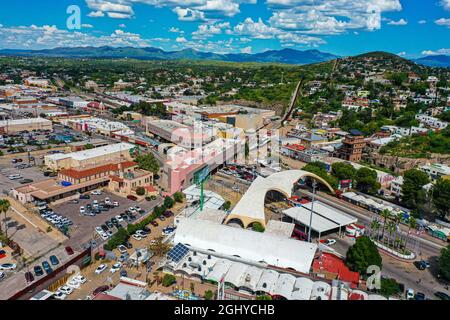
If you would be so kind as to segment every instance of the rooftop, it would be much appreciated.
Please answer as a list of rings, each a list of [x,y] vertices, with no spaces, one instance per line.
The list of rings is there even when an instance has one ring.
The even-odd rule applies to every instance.
[[[128,143],[121,142],[123,143],[119,143],[86,150],[65,154],[46,155],[45,158],[51,160],[57,161],[62,159],[69,158],[80,161],[98,157],[101,156],[118,152],[122,151],[123,152],[131,150],[135,146]]]

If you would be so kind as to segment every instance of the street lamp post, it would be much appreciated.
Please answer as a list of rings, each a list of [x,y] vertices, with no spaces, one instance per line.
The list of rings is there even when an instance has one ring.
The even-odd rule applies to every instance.
[[[308,242],[311,242],[311,236],[312,222],[313,212],[315,197],[315,191],[317,184],[315,180],[314,179],[312,184],[313,188],[312,199],[311,205],[310,214],[309,228],[308,233]]]

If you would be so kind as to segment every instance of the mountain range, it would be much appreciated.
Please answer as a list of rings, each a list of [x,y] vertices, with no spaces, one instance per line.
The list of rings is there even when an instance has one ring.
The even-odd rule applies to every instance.
[[[329,61],[340,57],[330,53],[322,52],[318,50],[308,50],[302,51],[293,49],[271,50],[254,54],[240,53],[222,54],[207,52],[203,52],[192,49],[186,49],[178,51],[165,51],[161,49],[152,47],[144,47],[140,48],[132,47],[117,47],[103,46],[101,47],[61,47],[52,49],[36,50],[29,50],[7,49],[0,50],[0,55],[11,56],[44,57],[83,58],[112,59],[127,58],[145,60],[178,60],[182,59],[197,60],[209,60],[235,62],[265,62],[274,63],[297,64],[303,65]],[[414,62],[424,65],[434,67],[450,67],[450,56],[442,55],[431,55],[412,60]]]

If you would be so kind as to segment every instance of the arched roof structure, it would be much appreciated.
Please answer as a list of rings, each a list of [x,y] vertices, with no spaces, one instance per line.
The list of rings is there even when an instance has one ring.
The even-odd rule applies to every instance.
[[[236,205],[226,219],[225,222],[226,223],[233,219],[239,219],[246,229],[251,223],[258,222],[262,224],[265,228],[266,222],[264,208],[265,200],[267,192],[272,191],[277,191],[289,198],[291,197],[294,184],[303,177],[310,177],[324,184],[332,193],[334,190],[324,179],[310,172],[302,170],[287,170],[272,174],[268,178],[259,177],[254,180],[252,184],[242,198]]]

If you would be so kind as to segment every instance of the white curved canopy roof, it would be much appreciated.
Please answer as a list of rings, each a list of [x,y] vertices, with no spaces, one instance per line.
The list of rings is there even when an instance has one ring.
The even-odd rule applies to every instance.
[[[268,191],[275,190],[282,193],[288,197],[292,196],[293,185],[303,177],[309,176],[324,183],[323,179],[312,173],[302,170],[287,170],[272,174],[268,178],[259,177],[254,180],[252,184],[247,191],[233,209],[230,215],[233,216],[241,216],[249,218],[256,221],[265,219],[264,206],[265,198]]]

